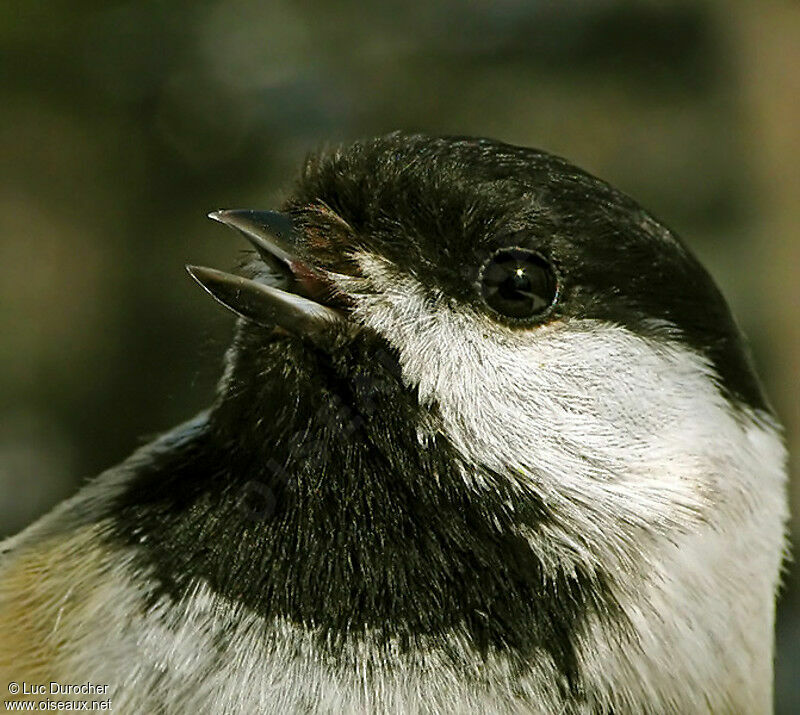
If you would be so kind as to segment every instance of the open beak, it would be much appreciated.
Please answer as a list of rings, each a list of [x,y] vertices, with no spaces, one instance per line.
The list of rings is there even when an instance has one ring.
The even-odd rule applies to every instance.
[[[279,326],[296,335],[314,340],[329,333],[332,326],[344,323],[346,319],[341,311],[316,299],[330,291],[330,287],[320,272],[300,260],[296,255],[297,235],[290,216],[279,212],[243,210],[223,210],[210,213],[209,218],[234,228],[249,241],[272,272],[282,277],[280,288],[236,275],[204,267],[187,265],[187,271],[216,301],[243,318],[268,327]]]

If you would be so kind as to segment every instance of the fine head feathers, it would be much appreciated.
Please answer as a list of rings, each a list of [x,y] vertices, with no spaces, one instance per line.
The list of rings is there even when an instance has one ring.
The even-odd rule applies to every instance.
[[[592,319],[623,327],[638,335],[683,343],[711,363],[721,388],[730,396],[754,408],[765,409],[764,400],[728,308],[709,275],[676,236],[625,195],[561,159],[540,151],[472,138],[437,138],[399,133],[313,156],[307,161],[293,196],[286,202],[285,212],[219,211],[211,216],[240,230],[257,248],[262,264],[254,266],[271,284],[286,265],[302,266],[329,289],[329,296],[360,298],[388,289],[377,284],[388,276],[413,279],[426,300],[534,337],[537,325]],[[481,274],[490,258],[502,249],[521,249],[543,256],[558,279],[558,295],[551,310],[531,320],[515,320],[490,309],[481,290]]]

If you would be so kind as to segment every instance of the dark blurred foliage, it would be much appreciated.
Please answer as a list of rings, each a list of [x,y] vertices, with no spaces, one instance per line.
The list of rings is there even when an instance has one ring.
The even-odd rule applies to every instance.
[[[231,268],[242,248],[233,235],[203,218],[206,211],[220,207],[273,208],[289,185],[303,156],[319,145],[397,129],[484,135],[560,153],[630,193],[682,234],[716,276],[750,338],[763,378],[786,424],[790,446],[798,447],[797,375],[800,364],[797,227],[797,112],[798,10],[793,3],[685,2],[495,0],[363,3],[222,1],[129,2],[5,0],[0,22],[0,534],[14,532],[74,490],[81,480],[119,461],[139,443],[209,404],[233,321],[203,296],[182,271],[186,261]],[[790,578],[779,625],[778,711],[800,712],[797,675],[800,600]]]

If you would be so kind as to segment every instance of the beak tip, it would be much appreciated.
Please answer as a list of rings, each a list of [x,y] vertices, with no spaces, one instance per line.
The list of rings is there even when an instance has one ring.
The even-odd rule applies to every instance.
[[[223,210],[216,210],[208,213],[207,216],[210,219],[218,222],[223,223],[223,214],[226,212]]]
[[[186,264],[185,269],[191,278],[200,285],[205,287],[210,275],[210,269],[195,265],[190,264]]]

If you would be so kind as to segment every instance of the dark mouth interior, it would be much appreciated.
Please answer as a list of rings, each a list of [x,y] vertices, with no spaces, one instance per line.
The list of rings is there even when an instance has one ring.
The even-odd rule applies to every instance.
[[[323,272],[298,260],[293,260],[287,264],[283,264],[282,269],[285,284],[278,287],[310,299],[318,303],[346,312],[352,308],[352,302]]]

